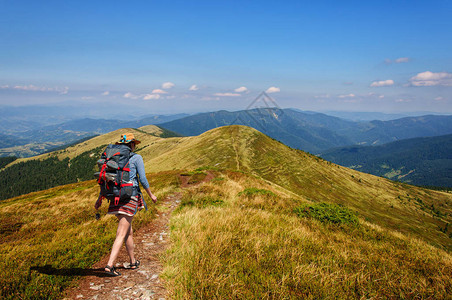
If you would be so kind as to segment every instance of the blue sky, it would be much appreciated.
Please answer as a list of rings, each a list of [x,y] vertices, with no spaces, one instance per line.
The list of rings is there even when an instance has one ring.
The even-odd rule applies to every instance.
[[[281,107],[292,107],[304,110],[325,110],[407,112],[417,111],[452,112],[452,1],[316,1],[40,1],[0,0],[0,105],[76,105],[100,107],[108,102],[156,113],[194,112],[224,109],[233,110],[244,109],[261,91],[267,91]]]

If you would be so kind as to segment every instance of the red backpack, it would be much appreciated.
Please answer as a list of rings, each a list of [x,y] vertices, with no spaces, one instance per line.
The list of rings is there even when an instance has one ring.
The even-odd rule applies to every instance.
[[[98,179],[98,183],[100,186],[100,193],[101,197],[106,198],[110,201],[114,200],[115,205],[118,205],[119,200],[130,198],[133,194],[133,183],[130,179],[130,175],[129,160],[134,154],[128,146],[123,144],[109,144],[97,162],[99,169],[100,170],[93,175]]]

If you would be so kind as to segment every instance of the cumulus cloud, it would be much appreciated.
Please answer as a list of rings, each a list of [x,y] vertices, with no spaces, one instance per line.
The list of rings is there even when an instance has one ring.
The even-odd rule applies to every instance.
[[[162,84],[162,89],[170,89],[175,86],[175,84],[171,82],[166,82]]]
[[[372,82],[370,86],[373,87],[377,87],[390,86],[394,84],[394,81],[390,79],[389,80],[377,81]]]
[[[280,88],[276,87],[271,87],[267,89],[266,92],[267,93],[273,93],[280,92]]]
[[[426,71],[426,72],[419,73],[416,75],[410,78],[410,84],[413,86],[452,86],[452,74],[447,72],[441,72],[435,73],[430,71]]]
[[[242,86],[243,87],[236,88],[234,91],[238,93],[247,92],[248,90],[246,87]]]
[[[411,59],[407,57],[400,57],[402,58],[398,58],[393,62],[398,63],[408,63]]]
[[[128,92],[123,95],[124,98],[133,99],[138,99],[140,96],[134,94],[130,92]]]
[[[337,96],[340,98],[354,98],[355,96],[356,95],[351,93],[350,94],[342,95]]]
[[[189,89],[189,91],[196,91],[200,88],[196,87],[198,86],[194,84],[195,85],[192,85]]]
[[[161,89],[154,89],[152,92],[152,94],[167,94],[167,92]]]
[[[228,93],[215,93],[214,96],[227,97],[236,97],[241,96],[240,94],[236,93],[232,93],[226,92]]]
[[[143,96],[143,100],[153,100],[160,99],[161,95],[159,94],[146,94]]]
[[[106,91],[102,93],[102,96],[107,96],[111,93],[108,91]]]

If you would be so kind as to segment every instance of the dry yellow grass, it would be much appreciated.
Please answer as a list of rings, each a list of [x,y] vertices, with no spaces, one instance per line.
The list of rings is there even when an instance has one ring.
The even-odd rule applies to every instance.
[[[94,206],[99,190],[97,183],[93,180],[64,186],[63,186],[10,199],[0,202],[0,270],[0,299],[59,299],[64,288],[68,286],[78,273],[88,268],[111,250],[112,243],[115,237],[117,222],[115,217],[111,215],[105,215],[109,204],[106,200],[102,207],[100,220],[96,220]],[[159,174],[153,174],[148,178],[156,195],[161,198],[169,193],[173,193],[177,186],[177,176],[173,173],[166,172]],[[134,219],[134,226],[136,230],[154,218],[155,207],[148,201],[149,211],[140,211]]]
[[[362,220],[358,226],[323,224],[316,220],[297,217],[292,209],[307,200],[289,198],[283,193],[252,176],[230,172],[216,174],[222,179],[202,184],[187,190],[182,201],[182,208],[171,220],[173,245],[165,257],[166,265],[164,272],[173,299],[301,299],[414,298],[432,298],[443,299],[448,297],[452,287],[452,256],[448,253],[431,246],[423,241],[389,230]],[[240,196],[240,191],[257,186],[259,192],[266,188],[269,193],[256,192],[254,196]],[[208,199],[221,199],[224,203],[213,202],[209,205]]]
[[[161,172],[150,178],[151,184],[160,195],[175,192],[177,174],[184,172],[200,176],[208,169],[215,170],[216,179],[186,191],[179,211],[172,221],[173,247],[168,254],[165,272],[175,298],[205,298],[411,298],[446,297],[451,292],[451,228],[444,230],[452,221],[452,194],[428,190],[398,183],[338,166],[301,151],[291,149],[251,128],[240,126],[229,126],[212,130],[196,137],[160,138],[154,136],[154,128],[124,129],[97,137],[56,153],[45,154],[71,157],[117,140],[121,132],[130,131],[143,141],[136,152],[143,156],[147,172]],[[49,285],[49,289],[36,289],[41,293],[59,294],[57,290],[68,282],[53,277],[24,275],[33,261],[43,264],[54,261],[63,266],[88,265],[95,260],[94,249],[101,247],[92,233],[100,228],[92,219],[84,220],[86,213],[91,207],[98,187],[91,181],[75,185],[71,185],[0,202],[0,215],[5,226],[1,248],[3,271],[2,286],[14,290],[27,290],[26,282],[36,287]],[[293,210],[305,203],[333,203],[342,205],[358,214],[360,226],[324,224],[316,219],[300,218]],[[70,234],[89,244],[85,250],[79,251],[80,244],[75,243],[74,248],[60,248],[61,244],[71,244]],[[8,264],[11,260],[24,261],[23,265],[15,269]],[[107,234],[101,245],[108,245],[112,237]],[[45,244],[45,255],[37,254]],[[247,188],[256,193],[242,194]],[[84,260],[78,252],[90,258]]]

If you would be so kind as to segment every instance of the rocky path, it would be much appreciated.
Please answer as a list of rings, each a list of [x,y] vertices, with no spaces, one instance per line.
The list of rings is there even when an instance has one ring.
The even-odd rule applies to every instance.
[[[70,290],[67,293],[66,299],[154,299],[167,299],[168,297],[165,287],[160,277],[163,267],[160,261],[159,257],[166,249],[169,243],[169,229],[168,225],[171,212],[176,208],[180,201],[181,193],[177,193],[169,196],[160,202],[159,211],[155,220],[150,224],[134,233],[135,251],[135,256],[140,260],[141,264],[139,268],[135,270],[127,269],[128,263],[128,258],[124,246],[117,260],[117,270],[123,275],[116,277],[111,277],[103,276],[102,271],[108,260],[109,254],[100,261],[93,268],[99,271],[97,276],[86,276],[80,280],[77,287]]]

